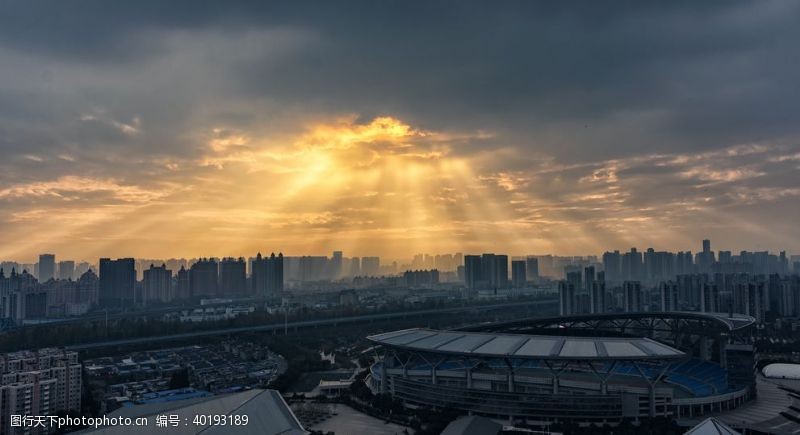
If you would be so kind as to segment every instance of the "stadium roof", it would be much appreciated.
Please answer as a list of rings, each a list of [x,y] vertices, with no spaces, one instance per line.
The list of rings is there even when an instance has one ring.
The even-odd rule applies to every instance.
[[[732,332],[749,327],[755,323],[755,319],[751,316],[740,314],[735,314],[711,312],[673,311],[669,312],[638,312],[583,314],[544,318],[533,318],[494,323],[487,325],[483,324],[468,326],[459,330],[476,331],[511,329],[522,327],[533,327],[538,328],[559,326],[566,323],[585,322],[599,322],[603,321],[610,322],[621,321],[629,319],[655,319],[693,321],[698,322],[698,328],[713,330],[720,332]]]
[[[158,432],[160,428],[156,427],[156,417],[160,415],[178,415],[180,424],[174,427],[170,425],[163,430],[172,434],[222,434],[297,435],[309,434],[301,425],[279,393],[274,390],[253,389],[238,393],[161,403],[154,403],[124,407],[109,413],[108,417],[146,418],[148,422],[147,426],[110,426],[86,431],[95,434],[142,434]],[[248,415],[248,425],[233,427],[229,426],[197,425],[193,424],[193,418],[198,415]]]
[[[683,435],[740,435],[740,433],[734,430],[720,421],[714,418],[708,418],[695,426]]]
[[[484,357],[508,357],[532,359],[595,360],[628,359],[635,360],[681,358],[686,356],[683,352],[648,338],[586,337],[510,334],[480,332],[448,331],[414,328],[370,336],[366,339],[381,345],[423,352],[446,353],[469,356]]]
[[[777,363],[766,365],[762,370],[763,375],[768,378],[795,379],[800,379],[800,364]]]
[[[496,435],[502,431],[503,425],[484,417],[472,415],[458,418],[450,423],[448,425],[440,435]]]

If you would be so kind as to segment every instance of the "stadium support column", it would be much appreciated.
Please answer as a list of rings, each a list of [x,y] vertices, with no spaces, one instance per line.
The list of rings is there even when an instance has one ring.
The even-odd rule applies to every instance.
[[[607,372],[604,374],[602,374],[598,371],[593,363],[589,363],[590,368],[595,375],[600,381],[601,385],[601,395],[608,395],[607,387],[607,383],[612,374],[617,362],[616,360],[612,360]]]
[[[508,358],[505,358],[505,362],[508,368],[507,380],[508,382],[508,392],[512,394],[515,390],[514,381],[514,371],[513,366],[511,362]]]
[[[727,336],[722,334],[719,338],[719,359],[721,367],[727,370]]]
[[[644,371],[636,361],[632,362],[632,363],[639,373],[642,378],[648,383],[649,400],[649,417],[653,418],[656,416],[655,387],[658,379],[662,377],[668,370],[671,366],[671,364],[666,364],[653,380],[650,379],[644,372]]]
[[[473,368],[469,366],[466,371],[466,375],[467,387],[469,389],[471,389],[473,385],[473,379],[472,372]]]
[[[557,371],[549,361],[544,360],[544,362],[553,376],[552,387],[553,391],[551,392],[554,394],[559,394],[559,375],[565,366],[563,364]]]
[[[388,354],[386,351],[384,351],[381,368],[381,385],[380,390],[381,394],[386,394],[388,377],[387,372],[387,362],[386,362]]]

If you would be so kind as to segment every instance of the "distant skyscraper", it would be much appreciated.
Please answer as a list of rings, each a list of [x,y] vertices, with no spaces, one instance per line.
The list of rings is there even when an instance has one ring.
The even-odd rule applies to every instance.
[[[526,266],[526,261],[522,260],[516,260],[512,262],[512,286],[517,289],[525,287],[527,281]]]
[[[607,280],[613,283],[618,283],[622,281],[621,272],[621,255],[619,251],[612,252],[605,252],[603,255],[603,263],[606,279]]]
[[[99,278],[93,271],[89,269],[79,276],[77,280],[78,296],[78,301],[82,303],[88,303],[90,306],[98,304],[99,290]]]
[[[590,313],[595,314],[605,313],[606,309],[606,297],[605,274],[604,272],[598,272],[592,283],[592,288],[590,292]]]
[[[569,316],[574,314],[575,292],[575,287],[570,281],[563,280],[559,282],[559,300],[560,316]]]
[[[246,264],[243,258],[223,258],[219,264],[219,285],[218,292],[220,296],[242,296],[247,293],[246,270]]]
[[[509,284],[508,275],[508,256],[485,253],[480,256],[472,255],[464,256],[465,276],[465,283],[468,288],[479,289],[477,288],[489,289],[508,288]]]
[[[678,284],[672,281],[661,282],[659,289],[660,291],[660,310],[666,312],[676,311],[678,308]]]
[[[424,270],[406,271],[403,275],[404,284],[408,287],[429,287],[439,283],[439,271],[435,269],[431,270]]]
[[[74,261],[59,261],[58,264],[58,275],[59,279],[67,280],[68,279],[72,279],[76,276],[74,275],[75,271],[75,265]]]
[[[588,294],[592,291],[594,287],[595,277],[595,270],[594,266],[589,266],[584,269],[584,274],[583,285],[584,289]]]
[[[176,275],[175,292],[174,298],[179,299],[185,299],[191,297],[191,291],[189,275],[189,272],[182,264]]]
[[[142,284],[143,290],[142,301],[144,305],[160,302],[168,302],[173,299],[172,284],[172,271],[168,269],[164,263],[160,266],[155,266],[151,264],[149,268],[143,271],[143,279]]]
[[[192,297],[216,297],[218,294],[218,265],[216,259],[200,259],[192,265],[189,271],[190,292]]]
[[[135,284],[136,280],[135,263],[134,258],[126,258],[114,260],[107,258],[100,258],[99,293],[99,302],[101,306],[120,308],[131,308],[135,302]]]
[[[703,273],[707,273],[711,272],[714,261],[715,263],[715,258],[714,253],[711,249],[711,245],[710,240],[702,240],[702,245],[703,249],[702,252],[698,253],[698,259],[697,263],[699,272]]]
[[[351,257],[349,276],[353,277],[360,276],[361,274],[361,261],[359,257],[353,257],[352,259]]]
[[[45,282],[51,279],[55,279],[55,255],[51,254],[41,254],[39,257],[39,261],[38,278],[40,282]]]
[[[262,257],[259,252],[253,264],[253,273],[251,277],[253,295],[257,297],[268,298],[278,298],[283,291],[284,275],[284,265],[282,252],[276,256],[273,252],[269,257]]]
[[[361,271],[363,275],[368,276],[380,276],[380,257],[361,257]]]
[[[718,312],[719,288],[717,285],[711,282],[704,282],[700,289],[700,312]]]
[[[267,260],[266,278],[267,278],[266,296],[270,298],[275,298],[280,296],[284,289],[284,271],[283,256],[281,252],[276,256],[273,252]]]
[[[642,294],[641,283],[638,281],[627,281],[623,283],[624,303],[624,311],[629,313],[632,312],[638,312],[642,311]]]
[[[535,282],[539,280],[539,269],[538,258],[530,256],[526,258],[526,270],[527,280]]]
[[[464,266],[465,284],[468,289],[476,289],[480,285],[481,275],[481,257],[477,255],[466,255],[464,258]]]
[[[342,277],[343,254],[342,251],[333,251],[332,257],[329,263],[330,271],[329,278],[333,280],[338,279]]]

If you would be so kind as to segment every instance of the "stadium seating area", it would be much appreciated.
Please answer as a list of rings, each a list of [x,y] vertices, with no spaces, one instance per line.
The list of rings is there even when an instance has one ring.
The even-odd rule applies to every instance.
[[[683,388],[695,396],[701,397],[724,393],[729,391],[725,370],[717,364],[697,359],[690,359],[673,365],[664,372],[663,381]],[[613,375],[632,376],[640,377],[643,373],[649,380],[658,377],[665,366],[641,364],[638,369],[633,364],[617,361],[613,366]],[[479,361],[467,359],[453,359],[438,363],[438,370],[461,370],[475,365]],[[524,359],[511,359],[515,369],[528,368],[542,368],[546,366],[540,361]],[[421,359],[409,363],[408,370],[430,370],[434,362]],[[502,370],[507,368],[506,361],[498,358],[482,360],[485,366]],[[596,368],[598,372],[606,373],[612,368],[612,363],[608,362]],[[588,368],[569,368],[574,371],[588,371]]]

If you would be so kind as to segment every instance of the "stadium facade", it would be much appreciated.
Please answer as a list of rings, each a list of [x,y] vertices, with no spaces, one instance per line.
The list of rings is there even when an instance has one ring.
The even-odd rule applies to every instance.
[[[368,384],[375,393],[389,394],[409,407],[452,408],[466,413],[532,423],[570,420],[587,423],[615,423],[625,418],[697,416],[737,408],[755,395],[752,348],[745,338],[754,321],[752,317],[721,314],[668,312],[589,315],[497,323],[456,330],[409,329],[370,336],[369,340],[377,345],[378,358],[371,368]]]

